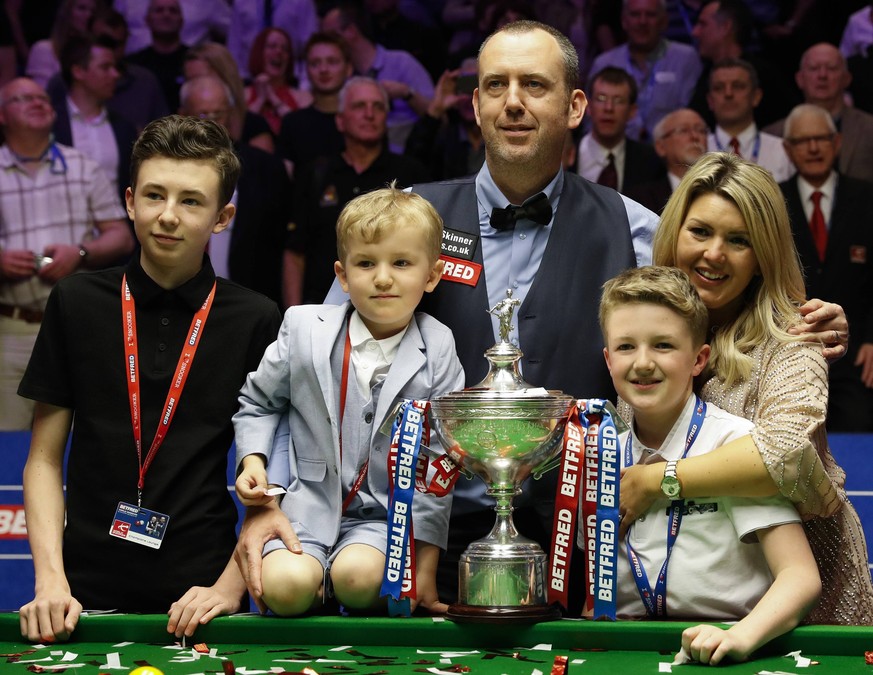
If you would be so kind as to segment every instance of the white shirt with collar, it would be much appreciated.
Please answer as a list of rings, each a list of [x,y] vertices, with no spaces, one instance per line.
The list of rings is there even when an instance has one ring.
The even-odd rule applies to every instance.
[[[356,309],[351,314],[348,331],[351,347],[351,358],[359,390],[364,398],[369,400],[372,387],[385,378],[396,355],[401,341],[409,325],[395,335],[381,340],[375,339],[360,317]]]
[[[742,158],[757,164],[769,171],[777,182],[783,182],[795,174],[795,168],[786,153],[781,139],[774,135],[759,131],[754,122],[736,136]],[[714,132],[708,136],[708,151],[731,151],[730,140],[732,136],[719,126],[716,126]]]
[[[73,146],[92,159],[99,165],[113,186],[117,190],[119,157],[119,151],[112,127],[109,121],[107,110],[104,106],[98,115],[89,119],[83,115],[71,98],[67,97],[67,101]]]
[[[614,147],[610,149],[603,146],[593,138],[593,134],[589,133],[582,138],[579,144],[577,164],[577,173],[588,180],[596,183],[602,171],[608,164],[608,155],[612,153],[617,173],[617,191],[621,191],[623,187],[623,181],[626,153],[626,142],[624,138]]]
[[[838,177],[836,172],[832,170],[826,181],[819,187],[812,186],[806,179],[799,175],[797,177],[798,190],[801,202],[807,222],[811,221],[814,205],[811,197],[814,191],[820,191],[822,195],[820,206],[828,232],[830,229],[832,212],[834,203]]]

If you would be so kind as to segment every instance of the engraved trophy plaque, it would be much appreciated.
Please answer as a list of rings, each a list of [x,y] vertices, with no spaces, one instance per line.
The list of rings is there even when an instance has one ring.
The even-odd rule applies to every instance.
[[[496,523],[488,536],[471,543],[461,557],[459,568],[459,601],[449,607],[448,617],[452,620],[474,622],[533,622],[560,618],[560,611],[547,603],[546,555],[537,543],[519,534],[512,521],[512,500],[521,490],[520,485],[531,473],[536,477],[550,467],[550,461],[560,454],[564,429],[573,398],[560,392],[531,387],[522,378],[518,368],[522,352],[509,341],[513,310],[519,303],[508,289],[507,296],[488,312],[498,316],[500,341],[484,353],[491,367],[484,380],[474,387],[440,397],[430,404],[437,434],[448,455],[458,464],[485,481],[488,495],[495,499]]]

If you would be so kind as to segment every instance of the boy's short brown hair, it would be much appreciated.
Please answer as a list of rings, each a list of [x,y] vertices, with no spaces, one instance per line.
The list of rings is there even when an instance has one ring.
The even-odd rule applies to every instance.
[[[171,115],[151,121],[143,130],[132,149],[130,171],[131,189],[135,191],[139,169],[144,161],[158,157],[180,160],[206,160],[212,163],[219,176],[219,206],[223,207],[231,201],[241,170],[240,162],[233,148],[233,144],[225,128],[213,121],[177,115]]]
[[[682,318],[688,326],[694,346],[698,347],[705,343],[709,324],[708,311],[685,272],[673,267],[659,266],[645,266],[624,271],[604,284],[601,299],[599,313],[600,326],[606,340],[605,326],[610,313],[619,307],[631,304],[652,304],[668,308]]]
[[[412,225],[421,229],[422,238],[421,242],[431,263],[435,263],[440,256],[442,240],[443,220],[431,203],[416,193],[405,192],[396,187],[396,181],[392,181],[388,186],[359,196],[352,200],[343,208],[336,225],[337,252],[339,261],[344,264],[348,250],[349,241],[352,236],[358,236],[368,243],[378,242],[387,231],[399,224]]]

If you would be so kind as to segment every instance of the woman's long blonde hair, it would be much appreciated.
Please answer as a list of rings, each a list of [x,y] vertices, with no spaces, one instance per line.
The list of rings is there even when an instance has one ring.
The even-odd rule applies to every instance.
[[[739,211],[748,230],[752,248],[759,264],[759,273],[745,290],[745,305],[732,324],[717,327],[711,340],[712,353],[705,373],[713,374],[730,386],[750,378],[753,363],[749,353],[753,347],[773,336],[788,342],[798,339],[785,331],[799,320],[798,306],[805,301],[805,290],[802,272],[792,233],[783,195],[770,173],[759,166],[745,161],[730,153],[707,153],[691,167],[666,205],[653,242],[653,262],[658,265],[675,266],[678,237],[692,203],[702,195],[715,194],[733,203]]]

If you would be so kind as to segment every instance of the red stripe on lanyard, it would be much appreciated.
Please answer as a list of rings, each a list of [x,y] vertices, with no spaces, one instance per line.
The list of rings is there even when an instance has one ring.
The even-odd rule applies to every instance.
[[[351,356],[351,344],[349,330],[349,323],[347,320],[347,325],[341,377],[340,407],[339,424],[339,441],[340,461],[341,465],[343,456],[342,429],[348,384]],[[341,513],[344,514],[358,492],[368,472],[369,457],[364,463],[348,493],[342,504]],[[340,467],[340,476],[342,476],[342,465]]]
[[[214,300],[216,286],[215,281],[201,308],[195,314],[190,325],[187,338],[178,361],[153,441],[143,463],[142,455],[141,404],[140,383],[138,361],[138,339],[136,327],[135,301],[129,289],[125,274],[122,280],[121,291],[122,313],[126,365],[128,374],[127,385],[133,432],[137,453],[139,467],[138,488],[138,506],[141,506],[141,499],[145,476],[168,432],[173,420],[195,356],[202,337],[204,328]]]

